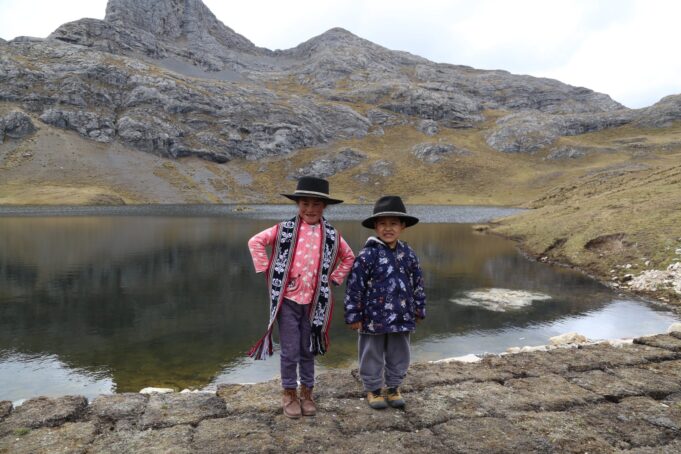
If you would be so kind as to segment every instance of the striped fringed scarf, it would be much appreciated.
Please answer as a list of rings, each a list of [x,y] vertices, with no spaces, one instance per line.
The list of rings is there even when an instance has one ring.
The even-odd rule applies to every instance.
[[[297,216],[291,220],[282,222],[278,226],[276,239],[267,273],[267,279],[269,292],[270,314],[268,327],[264,336],[248,351],[248,355],[256,360],[265,359],[273,354],[272,333],[273,327],[284,298],[285,289],[288,283],[288,277],[295,250],[299,228],[300,218]],[[311,331],[309,350],[315,355],[323,355],[327,351],[329,344],[328,334],[333,306],[333,298],[329,285],[331,272],[336,263],[340,239],[335,228],[322,217],[321,222],[323,226],[322,233],[323,254],[320,261],[320,268],[318,272],[318,280],[309,312]]]

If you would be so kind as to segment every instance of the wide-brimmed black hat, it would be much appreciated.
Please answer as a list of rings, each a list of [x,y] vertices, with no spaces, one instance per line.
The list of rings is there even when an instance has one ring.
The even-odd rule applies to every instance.
[[[343,200],[335,199],[329,197],[329,184],[327,180],[315,177],[301,177],[298,181],[296,191],[292,194],[288,194],[282,193],[282,195],[292,200],[296,201],[301,198],[306,197],[318,198],[329,204],[338,204],[343,202]]]
[[[383,196],[375,203],[372,216],[362,221],[362,226],[372,229],[374,228],[376,219],[380,217],[397,217],[404,221],[407,227],[413,226],[419,222],[418,218],[406,214],[406,209],[404,204],[399,196]]]

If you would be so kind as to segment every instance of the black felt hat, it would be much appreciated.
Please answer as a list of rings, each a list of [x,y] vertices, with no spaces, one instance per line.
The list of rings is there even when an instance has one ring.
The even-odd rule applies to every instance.
[[[306,197],[317,198],[322,200],[328,204],[338,204],[343,202],[343,200],[335,199],[329,197],[329,184],[327,180],[315,177],[301,177],[298,181],[296,190],[291,194],[280,194],[292,200],[297,201],[301,198]]]
[[[362,225],[367,228],[374,229],[376,219],[380,217],[397,217],[404,221],[407,227],[412,226],[419,222],[418,218],[406,214],[406,209],[404,204],[399,196],[383,196],[375,203],[372,216],[362,221]]]

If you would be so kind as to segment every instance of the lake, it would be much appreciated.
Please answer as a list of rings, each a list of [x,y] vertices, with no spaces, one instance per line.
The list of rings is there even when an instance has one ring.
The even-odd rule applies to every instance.
[[[200,389],[212,389],[219,383],[264,381],[279,376],[279,356],[256,362],[243,355],[265,330],[268,310],[263,276],[255,274],[246,243],[252,235],[296,213],[293,205],[272,206],[181,206],[0,208],[0,400],[18,401],[39,395],[79,394],[91,398],[102,393],[138,391],[147,386]],[[663,331],[679,318],[662,306],[622,295],[575,271],[532,261],[522,256],[511,241],[474,232],[470,225],[517,212],[507,208],[416,206],[409,211],[423,220],[402,236],[419,255],[426,279],[427,318],[412,336],[413,361],[434,360],[471,353],[499,353],[512,346],[547,344],[550,337],[575,330],[594,340],[637,336]],[[329,353],[318,360],[318,370],[356,366],[356,334],[344,326],[342,303],[344,286],[334,289],[336,301]],[[372,214],[369,206],[340,205],[328,208],[326,215],[357,253],[371,231],[361,227],[358,221]]]

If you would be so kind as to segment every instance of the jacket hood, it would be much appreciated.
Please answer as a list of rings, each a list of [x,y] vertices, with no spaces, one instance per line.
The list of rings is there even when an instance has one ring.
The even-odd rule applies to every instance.
[[[390,249],[389,246],[377,237],[375,236],[369,236],[365,243],[365,247],[374,247],[374,248],[383,246],[389,249]],[[398,240],[397,243],[396,248],[399,248],[403,244],[401,240]]]

